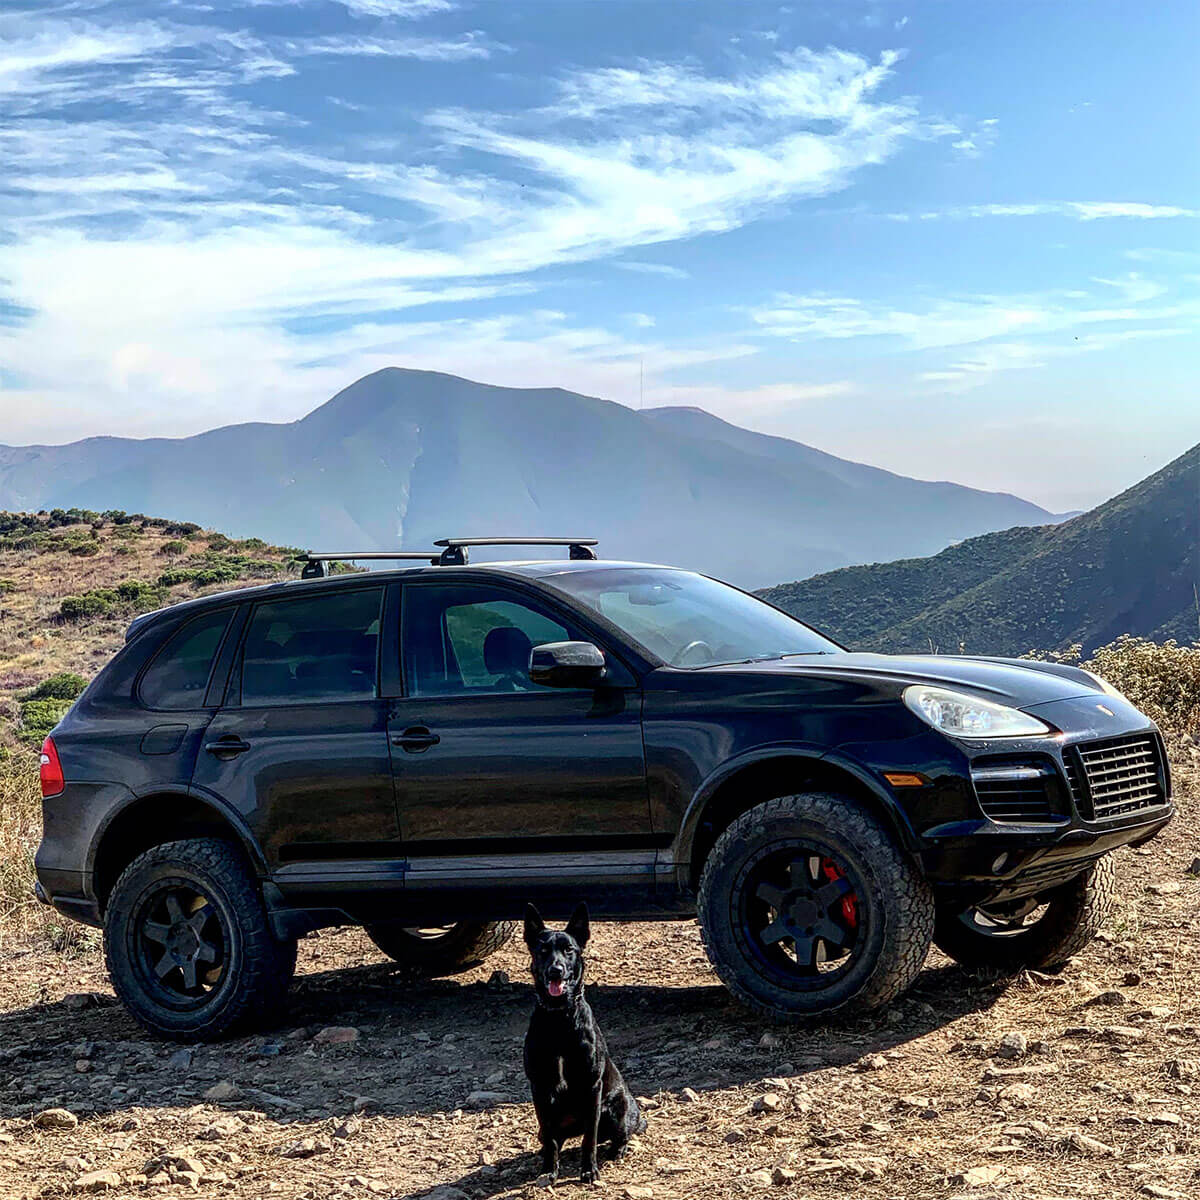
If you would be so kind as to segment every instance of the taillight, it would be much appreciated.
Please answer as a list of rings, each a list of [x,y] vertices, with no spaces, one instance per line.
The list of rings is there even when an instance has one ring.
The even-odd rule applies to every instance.
[[[43,743],[40,760],[40,777],[41,793],[44,798],[60,794],[65,788],[65,780],[57,750],[51,737],[47,737]]]

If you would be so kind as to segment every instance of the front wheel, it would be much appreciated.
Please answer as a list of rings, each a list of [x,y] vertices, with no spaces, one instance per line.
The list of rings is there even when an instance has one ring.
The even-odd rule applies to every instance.
[[[945,954],[969,970],[995,970],[1009,974],[1025,969],[1045,969],[1059,966],[1083,949],[1094,937],[1111,913],[1115,889],[1115,874],[1111,858],[1106,856],[1070,881],[1045,894],[1000,905],[967,907],[947,902],[938,905],[934,942]]]
[[[464,922],[436,927],[405,927],[391,923],[372,924],[366,927],[366,933],[380,950],[399,964],[421,975],[436,976],[460,973],[478,965],[505,945],[515,933],[516,922]]]
[[[847,1011],[869,1011],[890,1002],[914,981],[926,958],[933,928],[933,901],[925,880],[882,823],[853,798],[836,794],[812,793],[774,798],[745,812],[721,834],[706,860],[700,883],[698,913],[706,949],[717,973],[733,994],[752,1008],[778,1019],[792,1020]]]
[[[154,1034],[185,1041],[213,1040],[267,1021],[282,1006],[295,967],[296,943],[275,941],[257,886],[238,851],[229,843],[210,837],[162,843],[137,856],[120,876],[107,900],[104,915],[104,949],[114,990],[133,1016]]]

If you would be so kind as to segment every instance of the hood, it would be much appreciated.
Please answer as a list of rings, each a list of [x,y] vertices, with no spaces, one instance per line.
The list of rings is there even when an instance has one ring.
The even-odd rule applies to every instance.
[[[1082,696],[1104,694],[1083,671],[1069,666],[1025,660],[938,655],[889,655],[869,653],[842,652],[828,655],[798,657],[714,668],[710,670],[814,676],[849,675],[861,678],[892,679],[901,687],[916,683],[928,683],[973,691],[995,701],[1020,708]]]

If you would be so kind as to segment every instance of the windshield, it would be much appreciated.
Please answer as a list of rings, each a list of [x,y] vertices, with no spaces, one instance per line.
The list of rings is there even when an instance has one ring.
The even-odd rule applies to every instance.
[[[608,568],[601,570],[564,573],[554,577],[552,584],[612,623],[644,649],[675,667],[694,667],[785,658],[791,656],[836,653],[839,647],[807,626],[753,596],[706,577],[681,570],[654,568]]]

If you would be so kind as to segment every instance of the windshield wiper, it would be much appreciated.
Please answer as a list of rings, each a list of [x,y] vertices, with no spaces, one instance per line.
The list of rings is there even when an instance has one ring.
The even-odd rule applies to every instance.
[[[724,664],[708,664],[712,665],[738,665],[751,664],[760,662],[780,660],[791,657],[814,655],[823,655],[835,653],[834,651],[815,650],[817,651],[789,652],[772,652],[737,660]]]

